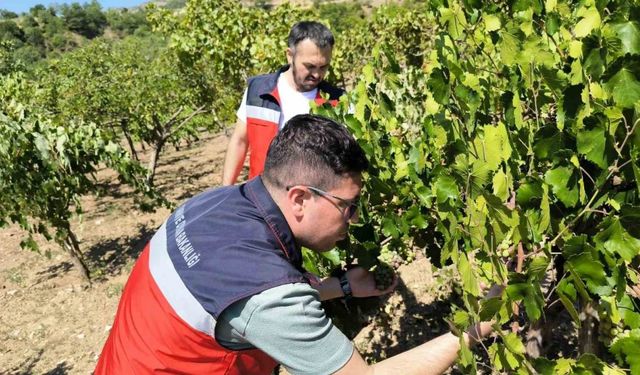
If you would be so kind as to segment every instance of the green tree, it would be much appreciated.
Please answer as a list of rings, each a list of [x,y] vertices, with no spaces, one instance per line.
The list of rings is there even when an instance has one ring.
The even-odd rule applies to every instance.
[[[168,0],[163,7],[167,9],[180,9],[185,7],[187,2],[187,0]]]
[[[0,41],[11,41],[18,45],[22,45],[25,41],[25,35],[23,30],[12,20],[4,20],[0,22]]]
[[[188,78],[188,74],[181,70],[176,56],[157,38],[139,38],[131,37],[121,41],[98,40],[80,49],[65,55],[49,67],[43,78],[47,88],[38,100],[50,110],[69,120],[76,119],[95,122],[110,139],[116,142],[124,138],[134,159],[137,159],[135,144],[140,142],[151,147],[153,151],[147,166],[147,183],[152,186],[157,162],[166,143],[178,143],[182,140],[197,137],[198,123],[193,121],[208,111],[208,103],[201,100],[201,94]]]
[[[328,2],[322,2],[318,0],[314,0],[314,8],[317,9],[319,17],[329,22],[332,31],[338,35],[339,35],[349,29],[360,27],[365,21],[366,15],[360,2],[342,2],[338,3]]]
[[[44,54],[42,49],[31,45],[24,45],[21,47],[16,49],[14,53],[14,58],[18,61],[20,61],[24,66],[28,67],[32,66],[43,58]]]
[[[30,45],[37,48],[44,50],[45,46],[45,38],[43,32],[38,28],[33,27],[24,29],[25,42]]]
[[[86,280],[90,280],[90,273],[82,254],[78,241],[71,228],[69,221],[73,214],[82,212],[79,196],[95,189],[96,181],[92,176],[98,165],[103,163],[119,171],[122,178],[135,186],[143,187],[135,181],[141,181],[141,172],[116,143],[105,142],[100,130],[95,124],[78,121],[57,122],[54,116],[46,113],[39,113],[21,101],[30,98],[35,94],[35,87],[20,74],[11,74],[0,78],[0,227],[13,221],[29,233],[20,246],[38,250],[33,234],[40,234],[49,239],[53,238],[67,251]]]
[[[83,6],[78,3],[73,3],[70,5],[62,5],[61,12],[64,20],[69,30],[73,31],[89,39],[102,35],[104,29],[107,24],[106,16],[104,14],[100,5],[97,0],[93,0],[89,3],[85,3]]]
[[[113,30],[118,32],[120,36],[132,35],[139,29],[144,29],[149,30],[149,25],[146,19],[146,12],[142,10],[131,11],[126,9],[111,9],[106,12],[106,16],[109,27]]]
[[[0,9],[0,18],[5,19],[14,19],[18,18],[18,14],[17,14],[14,12],[4,9]]]
[[[233,0],[195,0],[188,2],[184,13],[176,14],[167,10],[150,6],[150,22],[155,29],[165,34],[170,40],[170,45],[180,59],[183,70],[189,72],[191,81],[199,87],[199,92],[210,103],[214,113],[215,121],[221,124],[233,121],[236,108],[248,76],[273,70],[285,62],[283,52],[286,48],[286,38],[292,25],[301,19],[311,17],[313,11],[295,8],[287,4],[269,10],[245,7]]]
[[[15,59],[15,46],[13,42],[9,41],[4,41],[0,40],[0,76],[4,76],[16,72],[21,71],[23,67],[20,62]]]

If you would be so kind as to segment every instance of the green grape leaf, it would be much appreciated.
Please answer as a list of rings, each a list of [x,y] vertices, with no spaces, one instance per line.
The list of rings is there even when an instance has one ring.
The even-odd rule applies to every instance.
[[[620,106],[626,108],[634,107],[634,104],[640,100],[640,82],[637,81],[635,75],[626,68],[621,68],[606,84],[605,86],[611,94],[615,103]]]
[[[567,296],[562,293],[557,293],[558,296],[561,302],[578,327],[582,326],[581,325],[581,321],[578,313],[572,302],[567,297]]]
[[[493,194],[498,197],[504,201],[508,199],[511,186],[510,179],[510,175],[505,174],[502,170],[498,170],[494,175],[492,185],[493,183]]]
[[[419,185],[421,186],[416,187],[414,191],[416,195],[420,200],[420,201],[424,206],[429,207],[431,206],[432,202],[432,198],[434,197],[430,189],[423,185]]]
[[[601,23],[601,19],[600,15],[598,11],[594,6],[589,8],[583,8],[579,10],[578,15],[582,17],[582,18],[576,25],[573,31],[575,36],[579,38],[585,37],[591,33],[595,29],[599,28]]]
[[[640,240],[632,236],[623,226],[618,218],[611,218],[602,224],[603,229],[595,236],[595,242],[611,254],[616,254],[623,258],[625,261],[629,262],[640,253]]]
[[[525,354],[525,349],[524,345],[519,337],[513,332],[509,332],[508,334],[504,335],[503,340],[505,345],[510,352],[517,354]]]
[[[537,181],[527,181],[519,186],[516,192],[516,202],[520,205],[528,205],[533,204],[535,200],[541,199],[543,194],[542,184]]]
[[[34,136],[35,145],[40,154],[40,158],[45,162],[49,162],[50,160],[50,154],[49,145],[46,138],[41,134],[37,133],[36,133],[32,136]]]
[[[546,256],[535,256],[529,264],[527,271],[527,273],[531,279],[535,280],[539,280],[543,279],[550,262]]]
[[[439,69],[434,69],[427,83],[430,91],[433,93],[433,97],[437,103],[444,105],[448,103],[451,90],[450,84],[443,71]]]
[[[438,125],[434,125],[432,128],[431,136],[432,136],[431,140],[433,141],[434,145],[437,149],[441,149],[443,147],[447,144],[448,139],[446,131],[443,127]]]
[[[535,290],[533,285],[527,282],[518,282],[510,284],[506,287],[506,293],[512,301],[522,301],[525,307],[525,310],[530,319],[535,320],[539,319],[542,313],[539,292]]]
[[[612,28],[616,33],[622,44],[622,52],[632,54],[640,54],[640,27],[638,23],[633,21],[624,22],[612,25]]]
[[[614,342],[610,348],[611,353],[615,355],[619,362],[626,363],[630,366],[631,374],[635,374],[640,373],[640,329],[635,329],[631,331],[627,337],[623,337]]]
[[[519,39],[513,34],[507,31],[503,31],[501,34],[501,40],[498,46],[498,49],[500,52],[501,59],[504,64],[508,66],[513,65],[516,61],[517,58],[520,51],[519,47],[521,43]]]
[[[318,275],[322,274],[318,267],[318,263],[315,258],[317,257],[317,253],[312,251],[305,248],[302,248],[303,262],[304,268],[308,271]]]
[[[336,266],[340,265],[341,261],[341,256],[340,251],[336,249],[332,249],[332,250],[318,253],[322,256],[322,257],[328,260],[335,266]]]
[[[573,169],[569,167],[557,167],[557,168],[547,171],[544,178],[545,182],[550,185],[555,196],[567,207],[574,207],[578,201],[579,195],[579,191],[573,178],[572,180],[573,173]]]
[[[509,142],[509,138],[505,127],[502,122],[495,126],[490,125],[483,127],[483,137],[477,136],[473,143],[472,148],[478,159],[484,161],[487,168],[491,171],[496,171],[501,162],[506,160],[510,157],[512,150]]]
[[[633,157],[631,160],[631,162],[633,171],[635,179],[635,181],[640,181],[640,169],[639,165]],[[639,194],[640,194],[640,183],[636,183],[636,187]]]
[[[117,153],[118,149],[118,145],[113,142],[109,141],[105,148],[105,151],[111,154],[113,154]]]
[[[390,218],[385,218],[382,225],[382,232],[385,236],[394,238],[398,238],[400,235],[400,233],[398,229],[398,223],[394,220]]]
[[[590,254],[585,254],[573,257],[568,260],[576,274],[581,278],[579,279],[586,281],[587,288],[593,292],[598,291],[598,287],[607,286],[606,272],[602,263],[592,258]]]
[[[453,177],[445,175],[439,175],[435,183],[435,194],[437,198],[438,203],[443,203],[449,200],[457,200],[460,194],[458,188],[456,180]]]
[[[479,314],[481,321],[488,321],[494,317],[500,310],[504,306],[504,302],[501,298],[496,297],[490,298],[482,300],[481,304],[481,308]]]
[[[550,205],[548,193],[548,185],[543,185],[543,194],[540,206],[541,214],[540,220],[538,224],[538,232],[541,234],[545,232],[549,227],[551,222],[551,218]]]
[[[489,32],[499,30],[501,26],[501,22],[499,17],[495,15],[489,14],[488,14],[484,16],[484,20],[486,29]]]
[[[547,127],[545,130],[545,134],[541,134],[539,139],[536,140],[534,146],[534,153],[537,158],[542,159],[550,159],[560,150],[564,148],[564,138],[561,132],[558,132],[556,128],[552,133]]]
[[[464,290],[474,296],[480,296],[480,291],[477,278],[469,261],[467,258],[466,254],[462,253],[459,256],[457,265],[458,267],[458,271],[462,280]]]
[[[577,148],[579,153],[583,155],[589,160],[604,170],[608,165],[608,161],[606,155],[606,138],[605,131],[603,128],[597,127],[590,130],[582,130],[577,133]]]
[[[362,77],[364,78],[364,82],[367,84],[371,84],[372,83],[376,80],[375,76],[376,76],[373,66],[369,65],[365,65],[362,70]]]
[[[460,338],[460,351],[459,355],[460,361],[461,364],[466,367],[470,366],[475,367],[475,359],[473,354],[466,344],[462,336]]]

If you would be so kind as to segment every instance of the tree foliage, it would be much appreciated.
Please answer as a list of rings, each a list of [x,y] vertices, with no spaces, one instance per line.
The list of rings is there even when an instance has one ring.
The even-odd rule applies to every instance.
[[[215,126],[211,121],[204,123],[196,120],[209,110],[209,103],[203,99],[204,95],[190,82],[188,74],[181,70],[176,56],[166,48],[160,38],[143,38],[131,37],[122,41],[99,40],[64,56],[59,60],[54,61],[42,72],[44,85],[38,101],[46,105],[48,109],[67,121],[78,119],[95,122],[112,141],[126,140],[131,155],[137,160],[136,144],[150,145],[154,152],[148,165],[148,184],[152,185],[158,159],[163,148],[168,143],[179,144],[182,140],[197,138],[199,129]]]
[[[244,7],[239,2],[231,0],[194,0],[188,2],[184,13],[175,13],[151,6],[150,20],[154,28],[167,36],[171,47],[179,57],[185,70],[193,73],[193,82],[201,86],[201,92],[209,94],[217,121],[224,122],[232,121],[247,77],[275,69],[285,63],[286,38],[291,26],[297,21],[310,17],[311,12],[285,4],[271,10]]]
[[[581,329],[577,330],[579,345],[573,358],[528,358],[521,336],[499,331],[501,340],[487,348],[494,369],[519,373],[614,372],[604,349],[610,347],[622,366],[633,365],[633,336],[640,330],[640,307],[626,294],[626,285],[638,283],[637,261],[640,254],[638,164],[640,109],[637,5],[624,1],[578,2],[470,2],[446,1],[411,11],[406,20],[424,19],[434,27],[429,46],[404,57],[393,50],[401,41],[373,50],[373,59],[363,68],[350,95],[350,101],[335,109],[319,108],[319,112],[337,117],[355,133],[373,163],[365,184],[367,205],[362,226],[354,229],[348,252],[365,259],[390,249],[404,256],[412,246],[426,246],[428,253],[440,252],[441,261],[456,264],[462,281],[464,304],[452,318],[461,329],[476,321],[492,317],[502,325],[521,309],[530,327],[550,318],[551,307],[560,305]],[[502,299],[479,304],[478,280],[508,284]],[[477,361],[470,352],[462,351],[460,364],[475,373]],[[504,259],[517,255],[520,264],[515,271],[506,269]],[[616,329],[594,331],[592,325]],[[592,335],[601,338],[601,344],[590,342]]]
[[[68,252],[87,280],[89,279],[89,270],[83,258],[77,239],[73,233],[69,221],[73,214],[82,213],[79,196],[95,189],[96,182],[93,175],[98,165],[104,163],[119,171],[122,180],[131,183],[142,191],[150,192],[142,182],[142,169],[136,166],[117,143],[105,141],[102,131],[96,124],[79,121],[58,121],[48,113],[33,110],[22,101],[36,94],[36,88],[18,72],[1,77],[0,84],[0,191],[0,227],[13,221],[29,233],[20,245],[27,248],[38,250],[33,234],[40,234],[61,244]]]
[[[107,25],[107,20],[105,15],[102,11],[100,4],[96,0],[92,0],[90,3],[86,3],[83,5],[74,2],[70,5],[63,5],[61,8],[62,17],[69,30],[73,31],[89,39],[91,39],[101,35],[104,29]]]

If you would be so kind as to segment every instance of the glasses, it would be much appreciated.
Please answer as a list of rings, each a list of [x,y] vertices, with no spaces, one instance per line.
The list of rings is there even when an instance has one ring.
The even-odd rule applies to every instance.
[[[347,220],[351,220],[357,211],[358,209],[358,197],[352,200],[345,199],[331,194],[325,191],[312,186],[304,185],[299,186],[304,186],[317,195],[325,197],[330,197],[335,199],[343,203],[346,207],[342,208],[336,204],[332,201],[336,207],[341,213],[342,215],[347,217]],[[287,186],[286,189],[288,191],[294,186]]]

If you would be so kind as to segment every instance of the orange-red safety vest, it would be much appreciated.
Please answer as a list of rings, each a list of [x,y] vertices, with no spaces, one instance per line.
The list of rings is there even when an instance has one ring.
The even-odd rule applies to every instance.
[[[258,175],[263,171],[269,145],[279,130],[279,121],[281,113],[280,100],[277,85],[279,75],[287,70],[290,66],[284,66],[275,73],[256,76],[249,78],[247,91],[246,112],[247,135],[250,155],[249,164],[249,179]],[[334,87],[324,81],[319,84],[317,96],[315,100],[317,104],[323,104],[327,101],[335,106],[340,96],[344,94],[343,90]],[[324,100],[323,96],[329,98]]]

